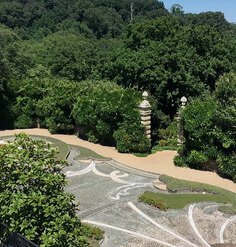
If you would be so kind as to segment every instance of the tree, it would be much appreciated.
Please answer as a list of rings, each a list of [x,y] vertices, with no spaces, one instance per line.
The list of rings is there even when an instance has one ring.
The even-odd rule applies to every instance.
[[[78,247],[87,246],[87,242],[82,229],[81,224],[75,213],[76,206],[73,201],[75,197],[70,194],[64,192],[64,187],[66,184],[65,176],[62,172],[62,168],[67,164],[63,161],[55,160],[55,150],[43,141],[34,140],[23,134],[21,134],[16,137],[15,141],[10,144],[5,145],[0,148],[0,164],[1,162],[0,172],[5,176],[1,176],[0,189],[0,200],[1,210],[0,215],[2,222],[9,226],[10,230],[19,232],[37,244],[50,247],[57,246],[76,246]]]
[[[187,23],[191,23],[196,26],[201,25],[206,25],[212,27],[213,27],[219,31],[224,33],[228,31],[230,28],[230,24],[225,18],[223,13],[221,12],[212,12],[208,11],[210,12],[203,12],[199,14],[186,14],[185,17],[185,22]]]
[[[46,68],[40,65],[29,70],[27,77],[22,80],[20,84],[15,87],[15,91],[17,96],[12,108],[16,118],[15,123],[15,127],[20,128],[29,128],[37,126],[48,128],[51,133],[69,133],[74,131],[74,122],[72,118],[71,113],[76,97],[76,93],[78,84],[72,81],[54,78]]]
[[[113,141],[113,133],[124,120],[125,116],[136,115],[139,119],[138,113],[136,109],[138,105],[139,98],[137,93],[133,90],[129,89],[126,90],[119,86],[114,83],[106,81],[90,81],[81,83],[78,89],[77,100],[74,106],[73,113],[74,118],[80,130],[84,129],[84,133],[90,141],[104,143]]]
[[[141,152],[150,150],[150,142],[149,145],[144,134],[144,130],[141,125],[140,118],[137,108],[139,101],[139,94],[131,89],[125,89],[109,81],[90,81],[81,83],[79,89],[77,97],[77,101],[74,106],[73,115],[79,130],[79,135],[86,138],[92,142],[98,142],[104,144],[116,144],[119,151],[125,152],[132,151]],[[125,142],[127,136],[129,139],[129,149],[125,148],[125,150],[120,146],[121,142]],[[144,148],[142,143],[145,143]],[[116,130],[118,134],[115,134]]]
[[[219,106],[215,114],[214,122],[215,126],[214,135],[215,141],[220,151],[217,160],[220,172],[227,175],[235,181],[236,181],[236,151],[235,153],[236,147],[236,102],[236,75],[232,73],[228,73],[221,77],[217,84],[215,94],[216,98],[219,102]]]
[[[169,115],[173,119],[177,109],[179,100],[184,95],[191,97],[195,97],[210,89],[212,92],[215,88],[215,83],[222,74],[229,71],[230,67],[230,63],[232,59],[229,54],[230,44],[224,36],[214,28],[209,26],[189,26],[182,24],[178,17],[168,16],[164,16],[155,20],[134,24],[129,30],[126,42],[124,48],[114,52],[101,69],[103,74],[111,80],[115,80],[117,83],[127,87],[132,86],[150,91],[157,101],[158,109]]]
[[[122,30],[123,23],[122,19],[114,9],[105,7],[98,7],[96,8],[86,9],[85,16],[86,22],[88,26],[94,33],[98,39],[104,36],[106,36],[114,38],[120,35]]]
[[[58,32],[60,33],[55,33],[46,37],[43,42],[38,44],[36,43],[29,45],[30,49],[35,53],[35,62],[44,66],[50,70],[53,76],[54,76],[80,81],[86,79],[92,72],[95,58],[96,54],[93,42],[92,42],[81,36],[77,36],[77,35],[66,32]]]
[[[217,104],[214,98],[210,97],[204,97],[193,100],[186,108],[183,112],[184,126],[185,147],[187,152],[192,149],[201,151],[206,145],[211,144],[213,127],[213,120],[215,112],[217,108]]]
[[[13,31],[9,29],[4,26],[0,25],[0,85],[0,116],[1,120],[0,123],[0,128],[7,128],[11,127],[12,114],[10,109],[11,101],[14,97],[13,92],[13,88],[11,88],[11,82],[19,80],[23,77],[30,63],[30,61],[22,52],[21,46],[18,44],[19,38]]]
[[[99,7],[100,6],[112,8],[116,10],[117,12],[122,18],[126,23],[130,23],[131,17],[131,4],[133,7],[133,13],[134,21],[142,21],[143,19],[150,18],[154,18],[159,17],[163,15],[167,15],[168,11],[166,10],[162,1],[150,0],[122,0],[118,1],[114,0],[93,0],[95,7]]]
[[[180,4],[174,4],[173,6],[172,4],[171,10],[171,14],[175,16],[183,17],[184,13],[183,8]]]
[[[0,3],[0,23],[1,23],[11,28],[13,28],[23,26],[25,25],[25,15],[23,7],[23,4],[17,1],[12,1],[8,2],[4,1]]]
[[[49,71],[42,66],[43,65],[38,65],[38,66],[29,70],[25,78],[24,77],[21,81],[11,85],[16,95],[16,99],[13,103],[12,108],[15,118],[14,124],[16,128],[31,128],[36,126],[39,121],[39,116],[37,112],[37,105],[39,100],[44,98],[47,93],[47,89],[50,85],[52,78]]]
[[[47,91],[47,95],[39,100],[37,103],[37,109],[36,111],[38,116],[41,121],[42,125],[48,128],[51,133],[73,133],[75,129],[75,123],[72,117],[72,110],[75,103],[78,89],[78,84],[72,81],[64,80],[57,80],[52,78],[48,86]]]
[[[231,73],[233,72],[221,76],[216,85],[215,95],[217,99],[221,104],[225,106],[235,99],[236,93],[236,77],[235,73]]]
[[[235,150],[236,148],[236,105],[235,76],[232,72],[221,77],[217,83],[215,94],[215,96],[205,96],[202,98],[196,99],[187,106],[183,113],[184,123],[184,131],[185,141],[183,153],[183,159],[189,166],[202,169],[213,169],[220,173],[221,175],[226,176],[236,182]]]

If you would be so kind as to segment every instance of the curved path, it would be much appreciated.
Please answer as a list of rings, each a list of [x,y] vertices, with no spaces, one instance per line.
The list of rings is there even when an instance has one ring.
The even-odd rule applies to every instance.
[[[70,135],[50,134],[47,129],[23,129],[21,130],[10,130],[0,131],[0,137],[9,135],[13,135],[17,133],[23,132],[34,135],[39,135],[51,137],[58,139],[72,145],[77,145],[88,148],[103,156],[110,157],[118,162],[130,167],[148,172],[156,173],[161,174],[165,174],[176,178],[183,179],[191,181],[199,182],[213,185],[227,189],[236,193],[236,184],[229,180],[219,177],[216,173],[212,172],[200,171],[187,168],[178,167],[174,166],[173,159],[176,154],[176,151],[161,151],[151,155],[147,157],[137,157],[131,154],[124,154],[118,153],[114,147],[109,147],[91,143],[80,139],[74,135]]]

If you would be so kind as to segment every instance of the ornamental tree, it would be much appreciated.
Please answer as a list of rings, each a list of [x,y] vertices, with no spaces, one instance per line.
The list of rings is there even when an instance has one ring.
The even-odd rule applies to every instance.
[[[55,158],[56,150],[43,141],[30,139],[26,134],[21,134],[16,136],[15,141],[0,147],[0,172],[2,175],[0,178],[0,208],[1,206],[0,217],[2,222],[9,226],[10,231],[18,232],[42,247],[56,247],[69,246],[73,247],[88,246],[84,236],[80,221],[76,216],[75,209],[74,196],[63,191],[66,184],[65,176],[62,172],[62,168],[67,165],[65,161],[60,161]]]

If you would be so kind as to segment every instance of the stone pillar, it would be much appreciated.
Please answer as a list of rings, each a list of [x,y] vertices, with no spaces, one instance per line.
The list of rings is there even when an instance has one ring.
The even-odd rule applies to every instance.
[[[143,99],[143,100],[140,104],[138,108],[139,108],[139,110],[141,118],[141,123],[144,125],[145,129],[145,133],[147,137],[147,138],[151,139],[151,106],[149,102],[147,100],[148,94],[145,90],[143,94],[142,93]]]
[[[181,102],[181,106],[178,112],[178,119],[177,117],[178,123],[178,145],[181,146],[184,142],[184,134],[183,132],[184,128],[183,124],[182,111],[183,111],[185,107],[187,102],[187,98],[183,96],[180,100]]]

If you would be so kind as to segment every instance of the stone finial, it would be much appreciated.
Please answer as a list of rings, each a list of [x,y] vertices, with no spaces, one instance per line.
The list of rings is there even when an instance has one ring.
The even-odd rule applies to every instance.
[[[185,106],[187,102],[187,98],[184,96],[180,99],[181,102],[181,106],[184,107],[185,107]]]
[[[148,95],[147,91],[144,91],[142,95],[144,99],[147,99]]]
[[[140,103],[139,108],[144,109],[150,108],[151,107],[150,103],[146,100],[144,100]]]
[[[147,100],[148,94],[145,90],[142,95],[143,99],[144,100],[140,103],[139,108],[144,109],[150,108],[151,106],[149,102]]]

